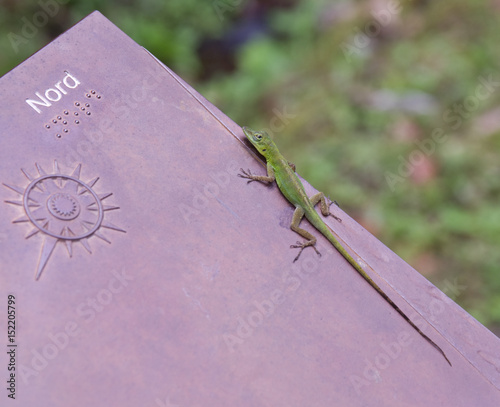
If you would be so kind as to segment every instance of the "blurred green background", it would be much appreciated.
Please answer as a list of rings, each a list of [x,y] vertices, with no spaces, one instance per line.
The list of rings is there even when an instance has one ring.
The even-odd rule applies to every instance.
[[[270,130],[286,156],[297,165],[298,173],[339,202],[344,210],[499,336],[500,332],[500,170],[498,152],[500,144],[499,0],[411,1],[251,0],[155,0],[73,1],[69,0],[11,1],[0,1],[0,72],[1,76],[94,10],[98,10],[140,44],[146,47],[237,123]],[[35,20],[39,23],[35,35],[25,29]]]

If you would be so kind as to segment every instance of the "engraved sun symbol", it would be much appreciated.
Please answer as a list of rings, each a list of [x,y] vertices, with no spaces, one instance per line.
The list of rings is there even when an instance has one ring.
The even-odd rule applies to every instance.
[[[88,240],[91,236],[95,236],[107,242],[111,243],[101,232],[100,228],[106,228],[122,232],[126,231],[104,220],[104,212],[120,208],[116,206],[106,205],[101,202],[113,193],[97,194],[93,189],[99,178],[99,176],[85,183],[80,179],[81,163],[76,167],[71,175],[62,174],[55,160],[53,174],[47,174],[40,165],[35,163],[39,176],[33,178],[26,170],[20,169],[30,183],[26,188],[5,184],[4,185],[21,196],[23,200],[8,200],[4,202],[23,208],[24,214],[12,223],[30,223],[32,228],[25,237],[27,239],[40,233],[44,238],[35,277],[38,280],[58,242],[63,242],[71,258],[73,253],[73,243],[79,242],[90,254],[91,250]]]

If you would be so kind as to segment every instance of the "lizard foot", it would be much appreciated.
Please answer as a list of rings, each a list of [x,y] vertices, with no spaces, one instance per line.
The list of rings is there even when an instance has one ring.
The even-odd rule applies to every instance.
[[[333,214],[334,213],[329,212],[329,215],[336,219],[337,221],[342,222],[342,219]],[[330,198],[328,198],[330,201],[328,205],[328,209],[332,204],[335,204],[339,207],[338,203],[335,201],[331,201]]]
[[[328,201],[330,202],[329,205],[330,206],[334,203],[336,206],[340,208],[340,207],[339,203],[335,200],[331,200],[331,199],[328,195],[327,197]]]
[[[251,175],[251,171],[249,170],[246,171],[241,168],[240,169],[241,173],[238,173],[237,175],[242,178],[248,179],[247,184],[251,182],[257,180],[253,177],[255,177],[252,173]]]
[[[295,245],[291,245],[290,248],[299,248],[300,250],[299,252],[293,261],[293,263],[297,261],[299,258],[303,250],[307,247],[312,247],[319,256],[321,257],[321,253],[316,249],[315,244],[311,244],[310,242],[304,242],[304,243],[297,241]]]

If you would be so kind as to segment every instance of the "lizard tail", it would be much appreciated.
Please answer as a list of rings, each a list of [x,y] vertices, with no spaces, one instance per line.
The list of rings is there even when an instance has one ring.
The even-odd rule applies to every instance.
[[[431,339],[416,326],[416,325],[388,296],[377,284],[363,269],[345,249],[335,237],[328,227],[322,222],[318,214],[318,219],[308,219],[330,242],[340,253],[356,270],[379,294],[383,298],[399,313],[402,318],[406,321],[443,356],[450,366],[452,365],[443,350]]]

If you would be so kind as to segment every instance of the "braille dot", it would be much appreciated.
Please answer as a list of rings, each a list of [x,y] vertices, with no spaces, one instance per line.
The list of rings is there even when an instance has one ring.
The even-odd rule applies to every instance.
[[[86,95],[87,98],[91,98],[91,96],[88,92]]]
[[[85,109],[85,107],[81,107],[81,110],[84,111]]]
[[[88,103],[85,104],[86,107],[90,107],[90,104]]]
[[[98,98],[96,99],[101,99],[101,96],[99,95],[95,96]]]
[[[70,114],[69,113],[69,111],[65,110],[64,113],[66,115]]]
[[[50,129],[50,125],[48,124],[44,126],[48,129]]]
[[[75,102],[75,106],[80,106],[80,103],[79,102]]]
[[[67,133],[70,131],[67,129],[62,130],[66,133]]]
[[[75,124],[79,124],[81,122],[79,120],[75,120]]]
[[[97,92],[95,90],[91,90],[91,93],[94,94]]]
[[[63,124],[66,125],[67,123],[66,119],[65,121],[64,119]]]
[[[87,115],[91,115],[91,112],[89,111],[86,112]]]
[[[59,134],[56,134],[57,139],[58,138],[59,138],[63,137]]]
[[[57,123],[57,120],[55,119],[52,120],[53,123]]]
[[[63,118],[61,116],[57,116],[57,119],[60,120]]]
[[[77,116],[80,114],[78,112],[74,112],[74,115]]]

